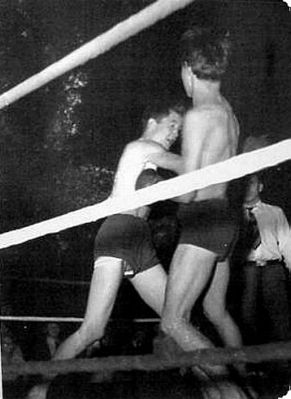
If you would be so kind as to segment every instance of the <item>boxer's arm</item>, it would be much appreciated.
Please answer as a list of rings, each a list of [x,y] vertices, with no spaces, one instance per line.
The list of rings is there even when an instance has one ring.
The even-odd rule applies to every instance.
[[[182,169],[183,161],[182,157],[179,155],[169,152],[159,152],[161,153],[157,153],[149,154],[147,158],[148,162],[152,163],[156,165],[161,168],[170,170],[178,174],[180,174]]]

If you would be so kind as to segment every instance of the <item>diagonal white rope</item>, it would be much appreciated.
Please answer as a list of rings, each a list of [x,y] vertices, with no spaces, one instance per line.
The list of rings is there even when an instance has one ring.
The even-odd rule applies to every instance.
[[[113,214],[153,203],[162,200],[171,198],[196,190],[204,188],[211,185],[236,179],[248,174],[267,168],[291,159],[291,138],[267,147],[254,151],[233,157],[225,161],[214,164],[193,172],[185,174],[137,191],[132,194],[108,199],[100,203],[75,211],[29,226],[12,231],[4,233],[0,235],[0,249],[25,242],[36,238],[61,231],[79,225],[92,222]]]
[[[109,30],[92,40],[58,61],[52,64],[40,72],[27,79],[1,95],[0,98],[0,109],[5,107],[60,76],[76,67],[81,65],[107,51],[113,47],[154,24],[158,21],[165,18],[174,12],[185,7],[195,0],[159,0],[133,15],[119,23]]]

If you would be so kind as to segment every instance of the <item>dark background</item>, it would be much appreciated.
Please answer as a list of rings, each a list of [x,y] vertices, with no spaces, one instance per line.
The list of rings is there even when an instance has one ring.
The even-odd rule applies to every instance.
[[[104,200],[109,194],[116,165],[124,145],[139,135],[139,121],[144,106],[154,98],[172,95],[184,98],[178,60],[178,50],[181,33],[192,24],[227,26],[234,41],[232,59],[227,77],[223,83],[223,90],[232,105],[241,125],[241,137],[268,135],[271,143],[290,137],[291,107],[290,62],[291,57],[290,32],[290,13],[286,4],[279,1],[246,1],[224,2],[198,1],[114,48],[105,54],[70,72],[13,104],[0,112],[0,127],[1,169],[0,173],[1,233],[68,212]],[[94,2],[87,0],[73,0],[38,2],[31,0],[2,0],[0,4],[0,89],[2,93],[62,57],[150,3],[148,0],[110,0]],[[101,221],[1,250],[1,299],[2,313],[43,316],[83,316],[88,286],[51,284],[40,282],[31,284],[30,279],[47,279],[89,282],[91,274],[93,241]],[[282,207],[290,219],[290,161],[267,171],[266,198]],[[114,312],[114,317],[139,317],[152,315],[147,308],[139,304],[125,282]],[[162,247],[164,258],[174,250],[175,230],[170,228],[167,232],[168,247]],[[161,218],[169,209],[161,208]]]

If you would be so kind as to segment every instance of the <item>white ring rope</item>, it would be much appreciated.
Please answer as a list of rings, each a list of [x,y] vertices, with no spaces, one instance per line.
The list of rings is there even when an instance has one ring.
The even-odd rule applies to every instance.
[[[23,228],[0,235],[0,248],[4,248],[22,243],[51,233],[55,233],[82,224],[92,222],[110,215],[177,196],[215,184],[232,180],[291,159],[291,140],[286,140],[272,146],[234,157],[228,160],[157,184],[157,185],[140,190],[134,193],[129,197],[126,196],[107,200],[101,203]],[[152,25],[179,9],[183,8],[194,0],[159,0],[148,7],[124,21],[118,24],[111,29],[40,72],[11,89],[0,96],[0,109],[5,107],[72,69],[105,52],[112,47]],[[83,321],[78,318],[53,318],[63,321]],[[42,321],[50,321],[53,319],[41,317]],[[1,364],[1,350],[0,353],[0,375],[2,375]],[[2,383],[0,383],[0,397],[2,397]],[[23,317],[27,321],[36,317]],[[14,316],[7,316],[10,320]],[[6,320],[4,315],[1,319]]]
[[[17,85],[0,96],[0,109],[5,107],[67,72],[106,52],[113,47],[154,24],[158,21],[165,18],[174,12],[185,7],[195,0],[159,0],[154,3],[114,26],[114,27],[85,44],[58,61]]]
[[[6,321],[13,322],[58,322],[62,323],[66,322],[73,323],[81,323],[83,320],[83,318],[73,317],[56,317],[36,316],[0,316],[0,321],[3,322],[8,322]]]
[[[67,322],[72,323],[81,323],[84,319],[85,318],[71,317],[57,317],[35,316],[0,316],[0,321],[10,321],[15,322],[19,321],[24,322],[59,322],[63,323]],[[160,319],[158,318],[136,318],[134,319],[112,319],[109,321],[128,321],[138,323],[155,323],[160,321]]]
[[[228,181],[239,178],[246,175],[275,165],[291,159],[291,138],[264,148],[233,157],[225,161],[210,165],[202,169],[179,176],[156,184],[156,185],[139,190],[131,194],[114,198],[110,198],[100,203],[47,220],[22,228],[1,234],[0,237],[0,249],[19,244],[49,234],[56,233],[69,228],[83,224],[93,222],[104,217],[124,211],[182,195],[192,191],[204,188],[211,185]]]
[[[34,283],[32,284],[38,283],[43,284],[43,283],[47,284],[60,285],[66,286],[64,285],[75,286],[86,286],[90,285],[90,281],[85,281],[61,280],[45,278],[22,278],[10,276],[8,276],[3,278],[2,277],[2,281],[19,281],[29,283]]]

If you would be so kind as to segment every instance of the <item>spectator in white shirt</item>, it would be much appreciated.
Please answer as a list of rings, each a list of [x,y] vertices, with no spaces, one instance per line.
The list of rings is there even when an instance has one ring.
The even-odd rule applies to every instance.
[[[286,340],[290,339],[290,332],[288,286],[288,270],[291,270],[291,232],[289,224],[283,211],[280,207],[262,202],[260,195],[264,187],[260,176],[256,174],[248,177],[244,205],[244,212],[245,226],[252,225],[251,231],[246,227],[244,238],[241,243],[246,248],[242,269],[242,279],[243,283],[242,294],[242,307],[241,316],[245,342],[250,344]]]

